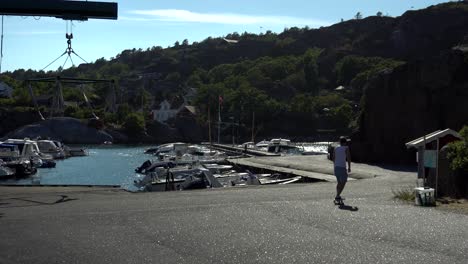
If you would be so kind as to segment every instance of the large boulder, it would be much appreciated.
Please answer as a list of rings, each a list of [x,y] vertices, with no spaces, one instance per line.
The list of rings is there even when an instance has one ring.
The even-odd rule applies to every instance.
[[[25,125],[33,123],[41,120],[40,116],[37,111],[32,108],[22,108],[20,107],[11,109],[0,107],[0,137],[16,129]]]
[[[100,144],[106,141],[113,141],[112,136],[105,132],[89,126],[86,123],[74,118],[64,117],[59,117],[55,118],[52,118],[28,125],[22,127],[6,135],[5,138],[23,138],[27,137],[32,138],[36,138],[36,137],[57,139],[70,144]]]

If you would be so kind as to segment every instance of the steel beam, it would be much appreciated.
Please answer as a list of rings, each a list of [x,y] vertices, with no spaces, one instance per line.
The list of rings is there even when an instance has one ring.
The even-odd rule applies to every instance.
[[[118,4],[111,2],[79,1],[49,0],[0,0],[0,15],[27,16],[41,16],[61,18],[67,20],[77,20],[100,19],[117,19],[118,15]]]

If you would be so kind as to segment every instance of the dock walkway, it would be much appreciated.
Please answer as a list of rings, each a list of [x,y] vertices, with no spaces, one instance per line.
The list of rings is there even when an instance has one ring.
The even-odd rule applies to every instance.
[[[335,176],[327,174],[302,170],[277,166],[268,165],[259,163],[253,162],[248,159],[230,159],[229,162],[236,165],[258,169],[262,169],[270,171],[304,177],[322,181],[332,182],[336,182]]]
[[[332,182],[336,182],[333,165],[331,161],[327,159],[326,155],[314,155],[310,156],[298,155],[292,155],[290,156],[268,157],[254,157],[239,159],[230,159],[227,161],[237,165],[259,170],[267,170],[280,173],[288,173],[295,176],[301,176],[323,181]],[[370,169],[368,164],[352,163],[352,171],[349,175],[349,180],[372,178],[385,175],[387,170],[381,170],[381,173],[375,173],[376,169]]]
[[[236,154],[246,154],[250,156],[256,156],[273,157],[277,157],[281,155],[279,154],[256,150],[247,148],[247,149],[244,148],[231,145],[219,144],[213,144],[207,146],[213,149],[220,150],[231,153]]]

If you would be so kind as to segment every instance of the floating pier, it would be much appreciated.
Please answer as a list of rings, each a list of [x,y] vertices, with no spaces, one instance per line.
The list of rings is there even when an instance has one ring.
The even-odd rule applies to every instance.
[[[208,145],[210,144],[206,145],[206,146],[212,149],[219,150],[232,154],[236,154],[238,155],[243,154],[247,156],[253,156],[272,157],[277,157],[281,155],[279,154],[262,151],[246,148],[239,147],[230,145],[220,144],[214,144]]]
[[[308,171],[291,168],[282,167],[263,164],[253,162],[247,159],[229,159],[228,162],[235,165],[256,171],[266,171],[275,173],[288,174],[292,176],[299,176],[318,181],[336,182],[336,177],[333,175],[326,174]]]

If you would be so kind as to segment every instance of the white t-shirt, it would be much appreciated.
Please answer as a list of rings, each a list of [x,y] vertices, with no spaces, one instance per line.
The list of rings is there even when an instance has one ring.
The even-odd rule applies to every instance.
[[[347,146],[339,146],[335,148],[334,153],[334,166],[337,167],[342,167],[346,168],[346,154]]]

